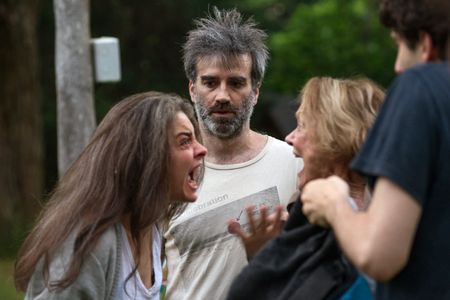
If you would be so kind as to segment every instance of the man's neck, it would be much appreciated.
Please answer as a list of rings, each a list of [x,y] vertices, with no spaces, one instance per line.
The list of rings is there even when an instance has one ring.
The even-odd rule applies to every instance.
[[[208,150],[208,153],[206,157],[206,161],[217,164],[231,164],[242,163],[250,160],[257,156],[262,150],[266,144],[267,140],[267,136],[261,134],[249,129],[243,129],[240,135],[236,137],[228,139],[222,139],[204,132],[202,134],[204,144]]]

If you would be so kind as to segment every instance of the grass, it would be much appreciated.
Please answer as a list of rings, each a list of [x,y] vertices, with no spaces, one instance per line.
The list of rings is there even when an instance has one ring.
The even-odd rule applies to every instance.
[[[13,268],[14,262],[12,259],[8,259],[0,258],[0,299],[9,300],[23,299],[24,295],[21,293],[16,292],[14,285],[12,274],[13,274]]]

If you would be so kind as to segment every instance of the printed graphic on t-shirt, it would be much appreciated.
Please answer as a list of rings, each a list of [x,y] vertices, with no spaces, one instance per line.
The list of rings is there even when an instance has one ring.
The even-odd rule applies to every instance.
[[[271,213],[276,205],[280,203],[277,187],[275,186],[265,190],[252,194],[227,204],[214,208],[199,215],[195,216],[180,223],[173,227],[170,231],[181,256],[185,255],[189,250],[191,254],[194,252],[207,248],[215,244],[220,240],[224,241],[235,237],[227,231],[227,223],[230,219],[234,219],[238,220],[242,228],[247,229],[249,226],[245,209],[248,205],[254,205],[255,209],[253,214],[258,220],[260,215],[259,208],[264,204],[268,209],[268,213]]]

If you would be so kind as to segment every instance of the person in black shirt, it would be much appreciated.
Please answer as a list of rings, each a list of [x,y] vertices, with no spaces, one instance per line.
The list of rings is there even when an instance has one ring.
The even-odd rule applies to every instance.
[[[397,43],[398,51],[395,69],[400,75],[389,89],[385,103],[360,153],[353,161],[351,167],[365,175],[373,189],[373,196],[367,211],[356,213],[347,207],[348,185],[340,178],[335,176],[310,182],[302,191],[303,211],[311,223],[331,227],[346,255],[354,265],[377,281],[377,299],[450,299],[450,287],[448,280],[450,241],[447,234],[450,230],[450,158],[450,69],[447,63],[432,63],[446,60],[450,26],[450,2],[446,0],[386,0],[381,3],[380,17],[383,23],[392,29],[392,34]]]

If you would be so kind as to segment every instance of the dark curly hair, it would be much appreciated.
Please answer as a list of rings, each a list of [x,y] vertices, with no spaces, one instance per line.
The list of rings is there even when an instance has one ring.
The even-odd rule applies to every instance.
[[[433,43],[437,50],[438,59],[445,59],[447,55],[446,51],[450,33],[450,0],[380,0],[380,10],[379,15],[381,23],[395,32],[405,39],[407,45],[410,49],[414,49],[419,41],[421,32],[425,32],[430,35]]]

